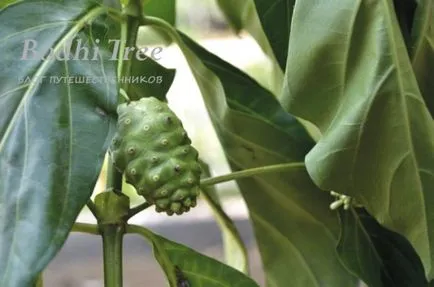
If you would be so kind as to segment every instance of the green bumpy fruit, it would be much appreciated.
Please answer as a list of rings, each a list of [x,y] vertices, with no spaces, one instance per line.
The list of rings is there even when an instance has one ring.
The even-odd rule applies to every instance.
[[[201,169],[198,159],[198,152],[191,146],[191,142],[179,119],[170,109],[167,104],[154,98],[143,98],[138,101],[134,101],[127,104],[121,104],[118,108],[118,130],[111,144],[110,153],[114,164],[125,176],[127,182],[135,187],[136,191],[150,203],[155,204],[157,212],[165,212],[169,215],[180,214],[188,211],[196,205],[196,201],[200,192],[199,188]]]

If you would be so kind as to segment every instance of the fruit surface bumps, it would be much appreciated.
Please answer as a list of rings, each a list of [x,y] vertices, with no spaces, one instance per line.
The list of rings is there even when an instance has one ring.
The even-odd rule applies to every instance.
[[[199,183],[201,170],[198,160],[198,152],[191,146],[191,142],[179,119],[170,109],[167,104],[154,98],[143,98],[138,101],[118,105],[118,130],[111,144],[110,153],[115,166],[124,173],[127,182],[135,187],[136,191],[150,203],[155,204],[157,212],[165,212],[169,215],[180,214],[188,211],[196,205],[197,196],[200,192]]]

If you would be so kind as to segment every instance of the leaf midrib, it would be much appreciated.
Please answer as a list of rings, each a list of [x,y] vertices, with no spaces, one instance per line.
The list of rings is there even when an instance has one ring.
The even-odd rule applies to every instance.
[[[77,34],[86,24],[89,21],[91,21],[107,11],[106,7],[98,6],[92,9],[79,20],[60,40],[56,45],[53,50],[53,54],[59,51],[67,41]],[[0,142],[0,153],[3,149],[4,145],[10,134],[14,125],[21,114],[21,111],[25,102],[26,102],[29,97],[33,96],[32,92],[33,93],[39,83],[40,82],[32,80],[29,85],[28,88],[20,101],[18,106],[11,120],[8,125],[4,135]],[[41,77],[49,68],[54,59],[43,61],[34,74],[33,79],[37,79]]]
[[[74,36],[85,26],[87,22],[92,21],[96,18],[105,13],[107,9],[101,6],[97,6],[89,10],[88,13],[84,14],[78,22],[61,38],[53,49],[53,53],[58,52],[70,38]],[[0,153],[1,153],[8,138],[16,122],[21,115],[27,101],[31,97],[39,82],[32,80],[28,86],[28,88],[22,97],[6,130],[0,142]],[[34,74],[33,79],[39,79],[49,68],[54,59],[43,61]],[[10,257],[14,248],[16,240],[16,229],[14,229],[10,249],[6,261],[6,270],[3,274],[2,283],[6,278],[10,265]],[[19,207],[20,189],[17,196],[16,212],[15,224],[19,219]],[[26,152],[27,154],[28,141],[26,136]],[[27,164],[27,160],[24,160],[24,168]],[[27,135],[28,128],[26,128],[26,135]],[[54,236],[51,240],[55,240]],[[27,126],[27,120],[25,122]]]

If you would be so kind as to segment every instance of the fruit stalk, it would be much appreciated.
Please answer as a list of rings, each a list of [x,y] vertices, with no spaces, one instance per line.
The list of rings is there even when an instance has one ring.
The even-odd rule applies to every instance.
[[[294,169],[305,168],[304,162],[296,162],[294,163],[290,163],[273,165],[265,166],[243,170],[220,176],[205,179],[201,180],[200,184],[202,187],[209,186],[229,181],[263,174],[268,173],[274,173],[283,172]]]

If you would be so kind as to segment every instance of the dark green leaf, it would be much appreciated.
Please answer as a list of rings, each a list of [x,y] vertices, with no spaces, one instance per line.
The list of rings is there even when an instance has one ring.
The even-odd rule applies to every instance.
[[[249,268],[247,250],[235,225],[231,218],[227,215],[223,209],[220,197],[215,187],[216,186],[207,186],[202,188],[202,195],[211,208],[213,212],[222,233],[223,244],[226,263],[230,266],[244,273],[248,274]],[[208,165],[205,162],[201,161],[202,171],[203,169],[204,178],[210,177],[210,173]]]
[[[407,50],[411,50],[411,34],[412,26],[414,22],[415,11],[417,6],[416,0],[393,0],[395,11],[402,34],[407,47]]]
[[[293,9],[296,0],[254,0],[257,12],[263,28],[273,50],[277,60],[282,70],[285,70],[288,51],[289,39]]]
[[[173,82],[176,70],[166,68],[149,58],[143,61],[133,58],[131,69],[131,79],[139,80],[139,83],[132,82],[129,87],[129,96],[131,100],[137,100],[143,97],[154,97],[164,101],[166,100],[166,95]]]
[[[415,22],[413,29],[412,61],[413,69],[417,78],[422,95],[431,113],[431,115],[434,119],[434,83],[433,79],[434,71],[434,1],[430,0],[420,0],[416,11]]]
[[[317,185],[323,189],[351,195],[369,211],[382,225],[405,236],[412,244],[421,258],[426,272],[430,279],[434,277],[432,266],[434,262],[434,211],[431,207],[434,203],[434,198],[431,194],[434,187],[434,124],[420,93],[394,11],[392,0],[364,1],[322,1],[313,3],[306,1],[297,2],[294,10],[288,59],[286,81],[281,101],[290,112],[317,125],[322,133],[322,138],[305,159],[309,173]]]
[[[339,227],[337,215],[328,208],[331,198],[326,194],[318,190],[312,182],[303,167],[285,173],[264,175],[256,178],[239,181],[253,220],[255,232],[262,257],[268,284],[272,286],[337,286],[349,287],[356,285],[356,279],[347,272],[338,259],[334,249],[338,239]],[[252,79],[234,67],[206,51],[184,35],[179,34],[167,25],[158,21],[153,21],[158,27],[166,29],[178,43],[189,63],[203,96],[210,115],[229,160],[234,168],[243,169],[273,164],[302,161],[306,152],[313,146],[313,141],[299,123],[282,109],[271,93],[264,89]]]
[[[135,233],[143,236],[153,244],[154,255],[165,273],[169,281],[170,287],[178,287],[177,282],[184,280],[188,281],[190,286],[223,287],[257,287],[258,285],[250,278],[238,271],[209,257],[203,255],[183,245],[174,242],[160,236],[140,226],[129,226],[126,230],[130,233]]]
[[[288,172],[264,175],[237,181],[248,206],[266,273],[268,286],[352,286],[356,281],[341,265],[334,251],[337,241],[338,223],[336,214],[329,210],[330,197],[316,188],[303,167]],[[239,70],[210,53],[185,36],[181,35],[184,42],[201,60],[208,69],[217,76],[224,91],[215,90],[219,86],[208,86],[211,82],[207,81],[211,76],[204,77],[204,72],[200,73],[192,66],[193,71],[199,84],[208,87],[201,89],[211,118],[233,169],[238,170],[279,163],[303,161],[304,156],[314,144],[304,129],[293,117],[286,113],[272,95],[253,80]],[[224,114],[219,115],[216,111],[222,110],[225,99],[228,105]]]
[[[163,19],[172,25],[175,25],[176,21],[176,0],[146,0],[143,6],[145,15],[147,15],[157,17]]]
[[[117,97],[115,66],[116,61],[107,61],[112,56],[107,47],[108,37],[116,36],[112,21],[104,15],[108,11],[95,0],[65,1],[23,1],[0,11],[0,22],[5,24],[0,31],[0,51],[2,58],[0,69],[0,236],[0,286],[21,287],[30,285],[63,244],[78,214],[90,196],[102,165],[106,149],[114,131]],[[26,61],[23,56],[24,42],[33,39],[41,56],[46,56],[51,48],[56,52],[62,51],[75,36],[86,49],[94,49],[99,39],[100,53],[92,60],[42,60],[30,52]],[[77,45],[73,45],[72,54],[76,51]]]
[[[363,209],[352,209],[349,211],[340,210],[342,232],[337,250],[341,258],[347,267],[359,276],[369,287],[427,286],[422,262],[408,241],[402,236],[383,227]]]

